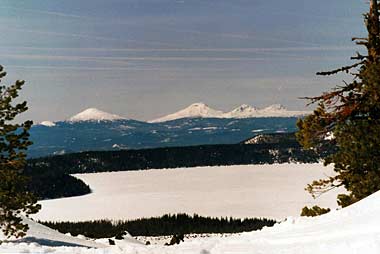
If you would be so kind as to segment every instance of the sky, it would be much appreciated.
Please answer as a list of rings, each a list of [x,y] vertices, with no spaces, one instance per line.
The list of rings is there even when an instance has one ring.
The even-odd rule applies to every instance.
[[[214,108],[227,111],[242,104],[248,104],[259,107],[280,103],[292,110],[305,110],[306,101],[299,97],[317,95],[341,83],[345,77],[317,77],[314,73],[351,63],[350,58],[359,48],[351,42],[351,37],[366,35],[362,15],[368,7],[365,0],[291,0],[285,1],[269,0],[65,0],[0,0],[0,45],[1,63],[9,74],[3,83],[8,84],[19,78],[27,81],[20,98],[28,101],[29,109],[22,118],[32,119],[37,122],[45,120],[63,120],[89,107],[93,107],[129,118],[141,120],[151,120],[183,108],[195,102],[203,102]]]

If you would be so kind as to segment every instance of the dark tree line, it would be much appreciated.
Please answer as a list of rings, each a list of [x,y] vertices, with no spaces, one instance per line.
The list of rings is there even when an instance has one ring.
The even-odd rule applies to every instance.
[[[29,170],[24,173],[29,179],[27,185],[27,189],[35,195],[39,200],[48,199],[77,196],[88,194],[91,192],[90,187],[81,180],[70,175],[58,171],[50,170],[49,168],[37,169],[33,171]]]
[[[186,214],[179,214],[175,215],[165,215],[161,217],[137,219],[138,220],[122,221],[101,220],[82,222],[41,222],[45,225],[64,233],[70,233],[73,235],[81,234],[93,238],[109,238],[117,236],[121,236],[126,230],[133,236],[158,236],[184,234],[197,233],[236,233],[250,231],[259,230],[266,226],[269,227],[274,225],[277,221],[261,218],[242,219],[226,218],[220,218],[204,217],[197,215],[190,216]]]
[[[304,150],[295,139],[294,134],[289,134],[276,143],[268,143],[245,145],[247,144],[221,145],[207,145],[184,147],[176,147],[134,150],[110,151],[86,152],[70,154],[28,160],[28,170],[35,171],[41,168],[49,168],[54,171],[67,174],[80,173],[87,173],[111,171],[119,171],[170,168],[183,167],[208,166],[229,165],[258,164],[266,164],[296,162],[316,162],[328,153],[320,155],[310,150]]]

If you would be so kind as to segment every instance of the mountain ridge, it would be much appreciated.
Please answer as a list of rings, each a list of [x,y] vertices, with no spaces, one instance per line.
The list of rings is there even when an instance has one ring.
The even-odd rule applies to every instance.
[[[71,122],[65,121],[55,122],[55,126],[48,127],[43,125],[34,125],[30,131],[30,137],[34,144],[28,149],[28,157],[36,157],[54,154],[60,154],[93,150],[111,150],[134,149],[209,144],[225,144],[238,143],[258,134],[266,133],[287,132],[293,132],[297,130],[296,126],[297,118],[283,118],[247,118],[237,119],[215,118],[185,118],[162,123],[149,123],[133,120],[95,121],[83,121]]]
[[[309,111],[293,111],[286,109],[283,105],[279,104],[273,104],[263,108],[258,108],[251,106],[247,104],[243,104],[228,112],[225,112],[211,108],[205,103],[200,102],[198,103],[194,103],[184,109],[178,111],[174,113],[152,120],[147,122],[152,123],[157,123],[170,121],[185,118],[231,118],[231,119],[235,118],[239,119],[244,118],[273,117],[301,117],[312,113]]]
[[[156,123],[160,123],[187,118],[209,118],[232,119],[257,118],[274,117],[301,117],[310,114],[310,111],[294,111],[288,110],[280,104],[275,104],[262,108],[257,108],[247,104],[243,104],[235,108],[228,112],[226,112],[212,108],[203,102],[197,102],[199,103],[194,103],[183,109],[171,114],[149,121],[141,121],[139,122]],[[96,121],[108,121],[129,120],[133,120],[116,114],[106,112],[96,108],[87,108],[63,121],[64,122],[73,122]],[[54,127],[57,123],[62,121],[43,121],[36,125],[48,127]]]

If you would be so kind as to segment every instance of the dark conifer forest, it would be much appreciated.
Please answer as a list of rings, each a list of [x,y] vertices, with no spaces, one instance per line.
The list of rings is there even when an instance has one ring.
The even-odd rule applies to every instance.
[[[64,233],[70,233],[75,236],[79,234],[94,238],[108,238],[115,237],[120,238],[123,232],[127,231],[133,236],[158,236],[195,233],[237,233],[241,232],[259,230],[266,226],[271,227],[277,222],[269,219],[256,218],[250,219],[220,218],[204,217],[194,214],[192,217],[186,214],[179,214],[175,215],[165,215],[161,217],[149,218],[145,218],[127,221],[121,221],[101,220],[81,222],[41,222],[45,225]]]

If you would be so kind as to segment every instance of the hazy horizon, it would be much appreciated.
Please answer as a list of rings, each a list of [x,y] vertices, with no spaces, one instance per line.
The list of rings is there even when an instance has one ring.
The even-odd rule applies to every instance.
[[[326,78],[314,76],[317,71],[339,67],[350,62],[349,58],[359,49],[351,41],[351,37],[364,35],[363,14],[367,8],[365,1],[331,1],[323,0],[315,2],[296,0],[281,2],[270,0],[205,1],[171,0],[97,0],[65,1],[47,0],[21,1],[3,0],[0,9],[2,23],[0,27],[4,40],[0,41],[0,51],[3,57],[1,63],[8,73],[5,84],[9,84],[16,79],[24,79],[27,83],[20,97],[28,101],[30,109],[22,118],[30,118],[37,122],[45,120],[57,121],[65,119],[87,108],[93,107],[129,118],[141,120],[151,120],[178,110],[196,102],[203,102],[214,108],[227,111],[243,103],[261,107],[273,104],[282,104],[291,110],[305,110],[305,102],[298,97],[317,95],[342,81],[342,76]]]

